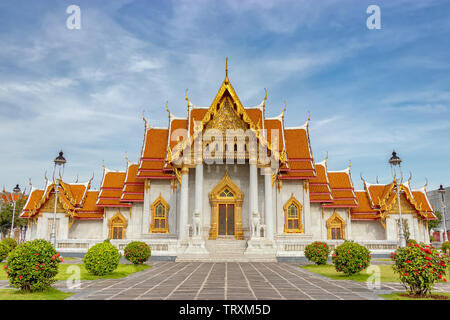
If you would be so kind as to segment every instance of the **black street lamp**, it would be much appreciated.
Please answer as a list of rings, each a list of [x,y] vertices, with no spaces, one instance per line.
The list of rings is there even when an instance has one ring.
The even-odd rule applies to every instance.
[[[50,236],[50,240],[54,247],[56,248],[56,218],[57,204],[58,192],[58,188],[59,182],[58,185],[55,181],[55,173],[57,165],[59,168],[59,175],[60,179],[62,179],[61,170],[61,165],[64,169],[65,162],[66,164],[66,159],[64,158],[63,153],[64,152],[60,151],[58,156],[54,159],[54,163],[53,178],[55,189],[55,195],[54,210],[53,221]]]
[[[396,178],[396,171],[397,165],[400,172],[400,180],[404,179],[402,178],[401,163],[402,161],[395,151],[393,151],[392,154],[391,158],[389,159],[389,163],[391,167],[391,171],[394,179],[394,183],[396,184],[397,192],[397,198],[399,214],[399,237],[400,247],[406,247],[406,243],[404,235],[402,216],[400,198],[400,186],[399,179]]]
[[[444,197],[445,195],[446,190],[443,187],[443,185],[440,185],[440,187],[438,190],[438,191],[441,195],[442,204],[443,212],[443,225],[444,229],[443,242],[448,241],[447,229],[446,224],[446,206]]]
[[[17,183],[16,187],[13,188],[12,200],[13,202],[13,211],[11,225],[10,234],[10,238],[13,238],[14,236],[13,229],[14,231],[14,222],[16,206],[16,200],[15,196],[21,192],[19,185]]]

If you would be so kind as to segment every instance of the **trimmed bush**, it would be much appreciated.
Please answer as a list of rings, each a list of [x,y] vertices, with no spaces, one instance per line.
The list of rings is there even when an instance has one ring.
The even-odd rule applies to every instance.
[[[318,265],[325,264],[327,263],[327,259],[331,251],[328,245],[324,242],[316,241],[306,246],[304,253],[305,253],[305,257],[310,261],[313,262]]]
[[[442,252],[445,253],[450,253],[450,241],[445,241],[447,242],[443,242],[441,248]]]
[[[5,267],[9,282],[14,287],[26,291],[41,291],[51,286],[58,271],[58,266],[62,259],[51,244],[51,243],[43,239],[38,239],[31,241],[25,242],[19,245],[8,255],[7,264]]]
[[[15,239],[11,238],[5,238],[2,242],[7,245],[10,249],[8,250],[12,251],[17,245],[17,243]]]
[[[411,295],[423,296],[430,293],[434,283],[442,281],[446,282],[445,274],[449,263],[447,255],[441,253],[432,246],[423,244],[409,244],[404,248],[399,248],[391,255],[391,259],[396,263],[393,267],[394,272],[398,273],[401,281]]]
[[[407,244],[417,244],[417,241],[413,239],[408,239]]]
[[[0,242],[0,262],[1,262],[5,259],[6,259],[10,251],[9,246],[2,242]]]
[[[134,264],[141,264],[145,262],[150,258],[151,252],[150,247],[144,242],[134,241],[132,242],[131,242],[125,247],[124,252],[124,256],[126,259]]]
[[[337,272],[342,272],[347,275],[351,275],[359,272],[363,270],[369,266],[371,258],[370,251],[365,247],[357,243],[349,241],[345,241],[344,243],[335,248],[332,258],[333,263]]]
[[[431,234],[430,237],[430,242],[434,242],[434,238]]]
[[[87,270],[91,273],[95,275],[100,276],[107,274],[113,271],[118,267],[120,258],[120,254],[118,250],[115,246],[108,242],[104,242],[95,245],[90,248],[86,254],[83,259],[84,264]]]

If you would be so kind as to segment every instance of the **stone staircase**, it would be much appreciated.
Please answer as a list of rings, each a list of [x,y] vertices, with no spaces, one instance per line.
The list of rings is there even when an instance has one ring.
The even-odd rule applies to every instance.
[[[263,254],[244,254],[247,247],[247,240],[240,240],[225,238],[219,238],[215,240],[205,240],[205,246],[208,252],[206,255],[184,254],[177,257],[176,261],[185,261],[183,262],[191,261],[214,262],[277,262],[274,252]]]

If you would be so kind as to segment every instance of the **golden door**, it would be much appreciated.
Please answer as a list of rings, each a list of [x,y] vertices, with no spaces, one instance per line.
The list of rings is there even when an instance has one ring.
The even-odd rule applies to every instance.
[[[235,233],[235,208],[234,204],[219,204],[218,207],[218,235],[221,236],[230,235],[234,235]]]

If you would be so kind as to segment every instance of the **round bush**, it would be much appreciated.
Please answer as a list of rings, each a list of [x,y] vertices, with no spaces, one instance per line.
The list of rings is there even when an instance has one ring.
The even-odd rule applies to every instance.
[[[108,242],[104,242],[95,245],[90,248],[86,254],[83,259],[84,264],[87,270],[91,273],[99,276],[104,275],[113,271],[118,267],[119,262],[120,258],[120,254],[118,250],[115,246]]]
[[[344,272],[344,274],[349,275],[360,272],[369,266],[371,258],[370,251],[365,247],[357,243],[347,241],[335,248],[332,258],[333,263],[337,272]]]
[[[327,259],[331,251],[328,245],[324,242],[316,241],[306,246],[304,253],[305,253],[305,257],[310,261],[313,262],[318,265],[325,264],[327,263]]]
[[[417,244],[417,241],[413,239],[408,239],[407,244]]]
[[[10,284],[14,287],[26,291],[40,291],[46,289],[55,281],[54,278],[58,272],[58,266],[62,259],[51,244],[51,243],[43,239],[38,239],[31,241],[25,242],[19,245],[8,255],[7,264],[5,267]]]
[[[17,243],[15,239],[11,238],[5,238],[2,242],[8,246],[10,251],[12,251],[17,245]]]
[[[144,242],[134,241],[132,242],[131,242],[125,247],[124,252],[124,256],[126,259],[134,264],[141,264],[145,262],[150,258],[151,252],[150,247]]]
[[[445,241],[447,242],[443,242],[441,248],[442,252],[446,253],[450,253],[450,241]]]
[[[398,273],[401,281],[411,295],[416,295],[423,296],[430,293],[434,283],[441,281],[446,282],[447,280],[445,276],[449,261],[447,256],[441,253],[432,246],[423,244],[409,244],[404,248],[398,248],[391,256],[391,258],[395,263],[393,267],[394,272]]]
[[[2,262],[8,255],[10,251],[9,246],[2,242],[0,242],[0,262]]]

